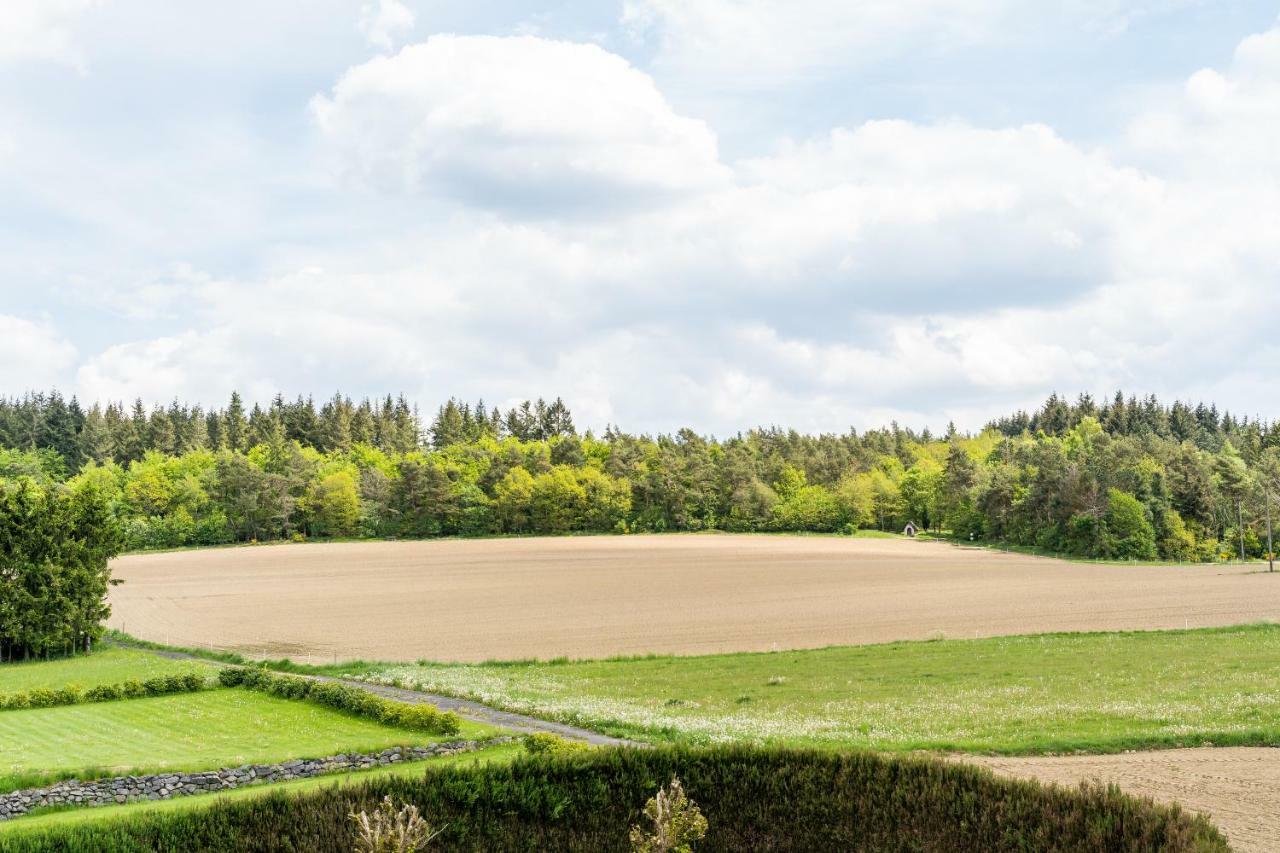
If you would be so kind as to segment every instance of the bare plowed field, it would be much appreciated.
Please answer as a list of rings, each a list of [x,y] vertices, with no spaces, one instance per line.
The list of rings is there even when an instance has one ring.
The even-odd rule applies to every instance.
[[[1280,749],[1256,748],[1201,748],[1100,756],[1005,758],[965,757],[959,760],[982,764],[999,773],[1072,786],[1086,779],[1117,783],[1129,793],[1151,797],[1158,801],[1177,802],[1190,811],[1205,813],[1227,836],[1233,849],[1242,853],[1271,853],[1280,847]]]
[[[114,562],[115,575],[126,582],[111,591],[112,626],[153,641],[233,649],[252,655],[447,661],[769,650],[938,637],[958,638],[1067,630],[1160,629],[1232,624],[1280,618],[1280,579],[1242,567],[1167,567],[1084,565],[918,541],[819,537],[699,535],[281,545],[128,556]]]

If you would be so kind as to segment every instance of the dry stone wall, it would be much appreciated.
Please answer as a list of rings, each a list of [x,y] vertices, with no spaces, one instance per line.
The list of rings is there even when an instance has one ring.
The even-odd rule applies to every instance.
[[[204,772],[127,776],[90,781],[70,780],[42,788],[24,790],[0,795],[0,820],[7,820],[40,808],[50,807],[110,805],[142,800],[164,800],[176,797],[230,790],[252,784],[288,781],[344,771],[357,770],[477,750],[483,747],[511,741],[508,736],[484,741],[458,741],[408,747],[393,747],[377,753],[343,754],[317,759],[299,759],[275,764],[253,765]]]

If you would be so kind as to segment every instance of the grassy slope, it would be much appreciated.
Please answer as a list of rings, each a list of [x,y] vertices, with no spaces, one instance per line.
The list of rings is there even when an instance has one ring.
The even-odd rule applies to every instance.
[[[0,823],[0,833],[13,835],[93,822],[106,822],[123,817],[133,817],[141,813],[180,811],[201,809],[221,800],[248,799],[282,791],[293,795],[330,786],[358,784],[373,778],[396,776],[408,777],[423,773],[429,768],[451,765],[468,766],[484,763],[507,763],[525,752],[519,744],[505,744],[476,752],[377,768],[365,771],[331,775],[269,785],[250,786],[222,793],[187,797],[164,801],[131,803],[122,805],[54,811]]]
[[[242,689],[217,689],[198,693],[41,709],[0,711],[0,774],[96,769],[122,773],[134,769],[204,769],[356,751],[365,752],[402,744],[424,743],[443,739],[351,716],[309,702],[286,700]],[[465,722],[458,738],[469,739],[494,736],[495,729]]]
[[[1046,635],[976,640],[900,643],[791,652],[553,663],[391,666],[378,672],[382,678],[635,737],[698,743],[734,739],[804,745],[902,750],[927,749],[1006,753],[1085,751],[1112,752],[1130,748],[1197,744],[1280,744],[1280,625],[1185,631]]]
[[[104,645],[92,654],[47,661],[0,664],[0,694],[35,688],[57,688],[74,683],[86,688],[106,684],[115,684],[131,679],[144,680],[153,676],[187,672],[196,669],[206,668],[210,665],[198,661],[169,659],[153,653],[110,645]]]

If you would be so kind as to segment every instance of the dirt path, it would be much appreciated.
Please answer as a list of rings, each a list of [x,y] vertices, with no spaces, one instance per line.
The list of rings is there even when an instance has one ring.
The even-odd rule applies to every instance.
[[[636,742],[612,737],[572,726],[496,709],[471,701],[388,686],[371,684],[359,681],[319,676],[318,680],[333,681],[361,688],[379,695],[403,702],[416,703],[426,702],[445,710],[451,710],[472,721],[494,725],[524,733],[551,733],[562,737],[584,741],[597,746],[644,746]]]
[[[945,636],[954,638],[1059,631],[1201,627],[1280,619],[1280,577],[1237,566],[1152,567],[1078,564],[919,541],[789,536],[674,535],[285,545],[137,555],[113,561],[114,574],[126,582],[111,590],[112,626],[152,641],[195,647],[219,647],[248,655],[318,662],[355,656],[381,660],[471,661],[564,656],[580,658],[653,652],[687,654],[817,647]]]
[[[632,741],[608,736],[589,730],[497,709],[472,701],[344,678],[312,675],[298,675],[304,678],[348,685],[388,698],[413,704],[428,703],[444,710],[454,711],[464,718],[475,722],[497,726],[521,733],[548,733],[598,746],[625,746],[640,747],[645,745]],[[217,666],[227,665],[182,652],[129,646],[168,658],[183,660],[197,660]]]
[[[1189,810],[1204,813],[1226,834],[1234,850],[1244,853],[1272,853],[1280,848],[1280,749],[1258,748],[1204,748],[1131,753],[1099,756],[1025,757],[1018,758],[957,756],[953,759],[976,763],[1003,774],[1074,786],[1084,779],[1115,783],[1128,793],[1149,796],[1158,801],[1176,801]]]

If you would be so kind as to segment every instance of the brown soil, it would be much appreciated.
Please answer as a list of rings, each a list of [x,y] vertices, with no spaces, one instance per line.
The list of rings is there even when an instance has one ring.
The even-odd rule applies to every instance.
[[[1199,627],[1275,619],[1280,612],[1280,578],[1237,566],[1156,567],[1076,564],[920,541],[819,537],[672,535],[646,536],[285,545],[128,556],[114,562],[114,571],[125,583],[111,591],[112,626],[149,640],[316,661],[351,657],[461,661],[567,656],[580,658],[653,652],[698,653],[798,648],[938,637],[956,638],[1054,631]]]
[[[1266,853],[1280,849],[1280,749],[1256,748],[1205,748],[1093,756],[1007,758],[965,757],[956,759],[983,764],[999,773],[1068,785],[1091,779],[1116,783],[1129,793],[1148,796],[1159,801],[1176,801],[1188,810],[1204,813],[1225,833],[1234,851]]]

